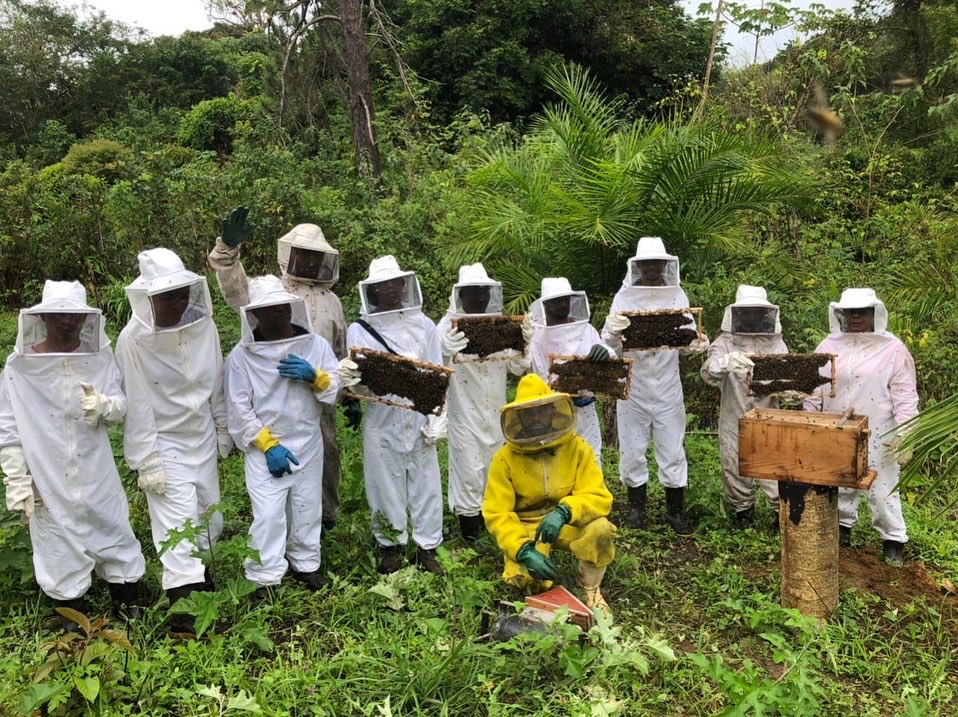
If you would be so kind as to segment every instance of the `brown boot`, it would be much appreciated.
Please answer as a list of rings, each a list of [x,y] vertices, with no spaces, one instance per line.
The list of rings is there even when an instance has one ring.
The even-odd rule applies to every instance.
[[[417,548],[415,563],[419,569],[440,576],[444,574],[444,570],[436,559],[436,549],[425,550],[421,548]]]

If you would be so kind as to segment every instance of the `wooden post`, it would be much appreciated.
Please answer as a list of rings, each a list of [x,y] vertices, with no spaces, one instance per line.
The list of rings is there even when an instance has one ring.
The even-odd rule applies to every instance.
[[[782,481],[779,484],[779,512],[781,543],[781,601],[783,607],[798,609],[802,614],[822,619],[827,618],[838,604],[839,580],[839,555],[838,488]]]

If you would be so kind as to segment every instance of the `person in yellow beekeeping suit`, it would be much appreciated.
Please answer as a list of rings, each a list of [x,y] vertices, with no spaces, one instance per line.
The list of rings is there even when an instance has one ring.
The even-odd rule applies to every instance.
[[[494,456],[489,472],[482,510],[487,529],[504,555],[503,580],[519,588],[549,587],[559,576],[549,556],[552,548],[570,551],[578,560],[577,583],[585,592],[585,602],[590,607],[609,610],[599,588],[608,565],[613,561],[615,526],[608,520],[612,499],[591,446],[575,432],[575,408],[569,394],[553,392],[538,375],[529,374],[520,381],[515,400],[501,408],[501,424],[506,443]]]

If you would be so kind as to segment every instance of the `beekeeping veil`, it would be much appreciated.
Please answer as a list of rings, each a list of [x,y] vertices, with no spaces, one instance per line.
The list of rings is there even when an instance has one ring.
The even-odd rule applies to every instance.
[[[528,374],[521,379],[518,386],[515,400],[503,406],[501,410],[501,424],[504,437],[512,445],[529,450],[546,448],[574,430],[576,424],[575,409],[569,394],[553,392],[537,374]]]
[[[765,288],[746,285],[741,285],[737,289],[735,303],[726,306],[721,327],[722,331],[728,333],[752,335],[769,335],[782,333],[779,315],[779,307],[769,302]]]
[[[283,273],[292,279],[328,290],[339,280],[339,252],[328,243],[320,227],[314,224],[307,223],[298,225],[277,240],[277,250],[278,262]]]
[[[382,316],[399,312],[413,310],[422,310],[422,296],[418,280],[414,272],[401,270],[396,259],[391,255],[386,255],[371,261],[367,278],[359,282],[359,291],[361,299],[361,313],[362,317],[375,316]],[[400,304],[398,308],[386,309],[380,307],[380,292],[387,290],[382,284],[398,279],[402,280]]]
[[[839,301],[829,303],[829,326],[832,333],[844,332],[846,327],[843,311],[849,309],[874,308],[874,321],[873,334],[887,334],[888,314],[885,305],[877,296],[873,288],[849,288],[844,290]]]
[[[458,281],[453,287],[450,298],[449,313],[455,315],[501,315],[503,308],[502,287],[500,283],[489,278],[486,271],[481,263],[459,267]],[[488,300],[483,311],[470,311],[470,304],[474,302],[481,304],[483,300]]]
[[[249,285],[250,303],[241,308],[241,344],[253,344],[255,340],[254,333],[261,323],[255,314],[258,309],[289,304],[291,317],[291,324],[306,331],[310,331],[310,325],[304,300],[286,291],[280,279],[272,274],[261,277],[256,277],[250,280]],[[259,343],[277,343],[260,341]],[[283,339],[279,341],[287,341],[290,339]]]
[[[55,355],[95,354],[110,344],[104,330],[102,313],[97,309],[87,305],[86,289],[78,281],[48,281],[44,285],[41,302],[34,306],[20,311],[18,322],[18,332],[14,350],[17,354],[26,356]],[[79,340],[78,348],[69,352],[53,352],[45,350],[50,330]],[[41,347],[41,352],[37,352],[36,347]]]
[[[155,333],[181,329],[212,316],[212,302],[205,277],[186,270],[182,261],[174,252],[165,248],[157,248],[139,252],[138,257],[140,276],[125,288],[135,318]]]

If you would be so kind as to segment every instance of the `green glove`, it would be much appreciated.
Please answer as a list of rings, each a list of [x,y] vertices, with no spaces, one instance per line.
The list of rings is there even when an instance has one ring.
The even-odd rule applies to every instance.
[[[550,544],[554,543],[558,537],[561,528],[571,520],[571,511],[567,506],[560,503],[548,514],[543,518],[537,527],[535,533],[535,541]]]
[[[546,580],[557,581],[558,577],[555,566],[549,558],[535,549],[535,544],[530,541],[523,545],[519,550],[517,554],[517,561],[523,565],[533,577],[539,580]]]
[[[221,237],[224,243],[231,247],[236,247],[250,236],[256,228],[253,224],[247,224],[246,221],[249,211],[248,207],[240,206],[232,211],[228,217],[222,221]]]

